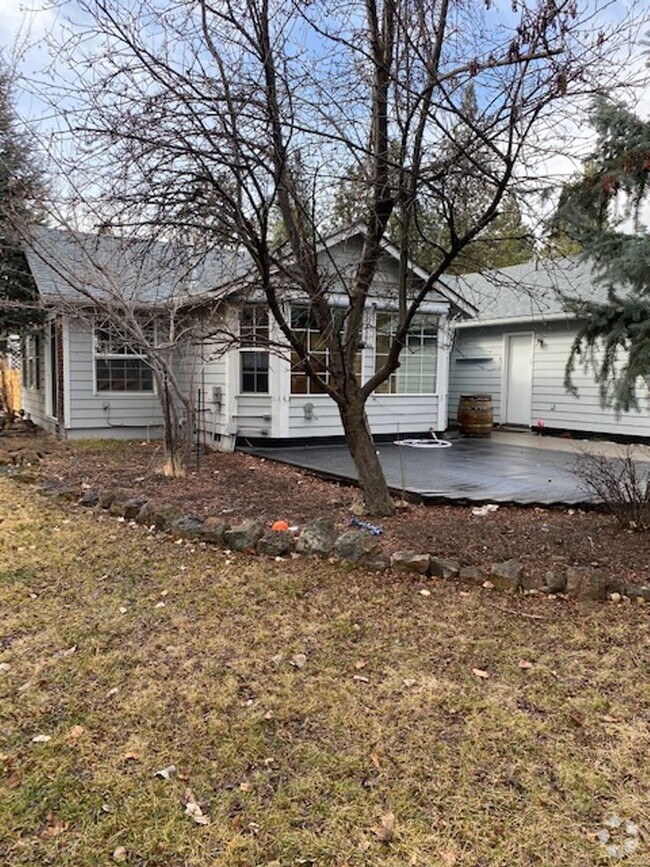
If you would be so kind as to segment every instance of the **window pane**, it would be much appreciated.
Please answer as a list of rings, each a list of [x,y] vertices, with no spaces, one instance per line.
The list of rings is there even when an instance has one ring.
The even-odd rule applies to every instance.
[[[111,358],[96,358],[96,391],[128,392],[153,392],[153,373],[151,369],[143,359]]]
[[[241,389],[242,393],[268,393],[268,378],[269,358],[267,352],[253,351],[240,352],[241,376]]]

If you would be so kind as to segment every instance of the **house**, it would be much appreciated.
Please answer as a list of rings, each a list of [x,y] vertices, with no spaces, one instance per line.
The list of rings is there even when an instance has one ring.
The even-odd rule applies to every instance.
[[[109,236],[82,236],[40,227],[25,254],[47,313],[44,328],[24,338],[23,409],[36,424],[68,438],[107,437],[139,438],[160,436],[162,416],[154,380],[145,359],[116,336],[92,303],[119,297],[153,321],[167,309],[203,312],[207,309],[221,322],[208,339],[194,342],[175,358],[175,370],[196,399],[199,436],[205,443],[228,450],[238,443],[278,443],[332,440],[344,436],[336,405],[327,395],[318,393],[289,350],[262,297],[249,287],[244,291],[247,262],[237,252],[212,253],[195,262],[175,248],[120,240]],[[368,400],[367,410],[372,431],[376,437],[426,433],[446,427],[451,319],[476,313],[452,287],[443,286],[429,295],[413,325],[400,367]],[[365,315],[357,369],[366,380],[383,360],[396,319],[396,292],[399,270],[399,251],[386,243]],[[346,282],[353,277],[363,236],[362,227],[354,227],[327,238],[320,253],[322,266],[330,276],[329,303],[343,315],[347,306]],[[327,365],[327,350],[322,346],[306,299],[288,290],[284,303],[293,328],[302,332],[313,359]],[[414,264],[409,264],[408,283],[415,290],[428,275]]]
[[[565,366],[580,322],[563,309],[562,294],[577,299],[606,300],[606,288],[596,282],[590,264],[577,258],[552,261],[533,261],[487,274],[470,274],[454,281],[454,288],[478,309],[477,316],[456,322],[450,365],[449,398],[449,422],[455,425],[460,395],[484,392],[492,396],[495,424],[536,429],[540,421],[546,430],[626,437],[647,437],[649,432],[648,386],[642,382],[637,385],[640,410],[619,414],[601,406],[599,390],[592,370],[577,366],[573,378],[577,396],[568,392],[564,385]]]

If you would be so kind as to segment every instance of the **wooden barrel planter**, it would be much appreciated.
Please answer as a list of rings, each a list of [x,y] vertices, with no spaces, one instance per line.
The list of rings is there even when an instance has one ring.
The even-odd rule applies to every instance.
[[[490,437],[493,425],[493,406],[491,394],[469,394],[460,396],[457,418],[460,433],[469,437]]]

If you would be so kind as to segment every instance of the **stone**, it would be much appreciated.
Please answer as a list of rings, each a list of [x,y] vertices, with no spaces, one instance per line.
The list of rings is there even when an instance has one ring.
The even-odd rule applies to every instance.
[[[428,573],[430,566],[430,555],[427,553],[418,553],[406,551],[397,551],[391,555],[391,568],[396,571],[423,575]]]
[[[117,490],[109,490],[107,491],[102,491],[99,496],[98,503],[99,507],[106,510],[109,510],[113,503],[117,501],[126,501],[130,496],[128,492]]]
[[[79,500],[79,505],[87,508],[91,508],[98,504],[99,498],[99,494],[95,491],[89,490],[85,491]]]
[[[553,571],[546,571],[543,581],[542,591],[549,594],[563,594],[566,590],[566,575],[561,573],[557,573]]]
[[[430,561],[430,574],[435,577],[439,577],[445,579],[457,578],[460,574],[461,566],[460,562],[454,559],[443,558],[431,556]]]
[[[204,521],[201,535],[202,540],[210,544],[223,545],[224,541],[224,535],[229,526],[221,519],[214,516],[210,516]]]
[[[115,517],[122,517],[128,520],[132,520],[136,518],[145,503],[144,499],[131,498],[124,500],[117,498],[111,504],[108,510],[111,515]]]
[[[460,579],[464,581],[468,581],[475,584],[482,585],[485,579],[485,577],[481,570],[474,566],[466,566],[461,568],[459,575]]]
[[[566,591],[568,595],[584,599],[601,600],[606,599],[607,595],[607,582],[604,575],[588,567],[568,567],[566,570]]]
[[[257,552],[269,556],[281,557],[291,553],[295,548],[295,540],[291,532],[284,530],[267,530],[257,543]]]
[[[523,571],[523,566],[517,560],[511,559],[509,560],[492,564],[490,571],[491,579],[495,586],[500,589],[507,590],[511,589],[516,591],[520,588]]]
[[[626,585],[625,590],[625,595],[631,598],[641,599],[646,602],[650,602],[650,585]]]
[[[135,519],[138,523],[144,524],[148,526],[154,526],[157,531],[164,532],[168,531],[174,521],[182,517],[182,513],[178,507],[165,504],[156,504],[149,502],[144,504],[138,513]]]
[[[116,496],[109,505],[108,510],[109,514],[114,517],[124,517],[124,506],[127,501],[128,503],[129,497],[127,496]]]
[[[172,521],[169,528],[172,534],[175,538],[190,539],[197,538],[202,535],[203,525],[203,520],[195,516],[184,515]]]
[[[319,518],[305,526],[301,532],[296,545],[297,552],[301,554],[308,555],[328,556],[332,551],[336,542],[337,536],[334,526],[331,522],[323,518]]]
[[[257,544],[264,533],[264,527],[259,521],[253,520],[248,520],[225,531],[224,536],[224,544],[230,549],[234,551],[251,551],[255,550]]]
[[[369,535],[361,530],[349,530],[339,536],[334,545],[334,553],[336,557],[349,563],[362,565],[367,560],[373,558],[381,552],[381,544],[377,538]]]
[[[614,603],[620,603],[622,599],[622,598],[621,594],[617,592],[612,592],[609,596],[610,601]]]

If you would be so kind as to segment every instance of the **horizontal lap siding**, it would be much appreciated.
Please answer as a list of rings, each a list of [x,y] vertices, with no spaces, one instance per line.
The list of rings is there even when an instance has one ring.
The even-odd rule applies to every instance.
[[[376,435],[385,434],[397,434],[401,432],[425,432],[432,428],[436,430],[440,429],[438,422],[438,398],[434,395],[371,395],[366,406],[372,433]],[[290,437],[300,438],[309,437],[341,436],[343,431],[337,406],[330,398],[320,395],[301,397],[293,396],[290,401]],[[313,404],[313,419],[309,420],[305,418],[305,404]]]
[[[82,321],[69,320],[68,340],[69,363],[66,399],[69,403],[70,432],[83,431],[86,436],[127,436],[130,429],[133,436],[144,431],[149,427],[158,427],[162,425],[162,415],[158,398],[155,394],[118,394],[110,392],[94,393],[94,353],[92,328]],[[110,414],[103,410],[104,404],[110,404]]]
[[[503,342],[502,334],[482,329],[480,334],[472,330],[457,330],[450,361],[448,414],[451,421],[456,421],[460,397],[464,394],[481,393],[491,394],[494,408],[494,420],[500,422]]]
[[[21,405],[27,416],[33,423],[46,430],[54,430],[56,426],[56,422],[48,416],[46,411],[45,392],[46,374],[45,357],[45,353],[49,351],[49,343],[42,337],[40,341],[40,354],[38,359],[40,388],[38,390],[34,389],[29,389],[22,386],[21,391]]]
[[[568,393],[564,386],[565,367],[576,331],[574,323],[559,323],[462,329],[457,331],[451,359],[449,402],[449,418],[455,421],[460,394],[469,393],[488,393],[492,395],[495,421],[500,422],[504,335],[535,331],[534,349],[531,424],[540,418],[547,427],[596,433],[643,436],[650,436],[648,389],[640,386],[638,394],[642,411],[625,413],[618,418],[613,410],[601,408],[599,389],[591,370],[585,371],[581,366],[576,369],[573,380],[578,390],[578,397]],[[476,364],[457,360],[477,358]],[[478,361],[482,357],[490,360]]]
[[[240,395],[237,400],[237,413],[236,420],[238,437],[251,437],[270,436],[271,428],[272,399],[270,395]]]
[[[541,347],[536,341],[535,354],[533,400],[533,417],[542,419],[547,427],[551,427],[609,434],[645,436],[650,435],[647,388],[641,387],[637,392],[642,410],[622,414],[617,418],[614,410],[601,408],[599,387],[595,380],[591,369],[585,370],[579,365],[574,372],[573,381],[578,390],[577,396],[570,394],[564,387],[564,373],[575,330],[568,330],[563,326],[540,331],[543,342]]]

